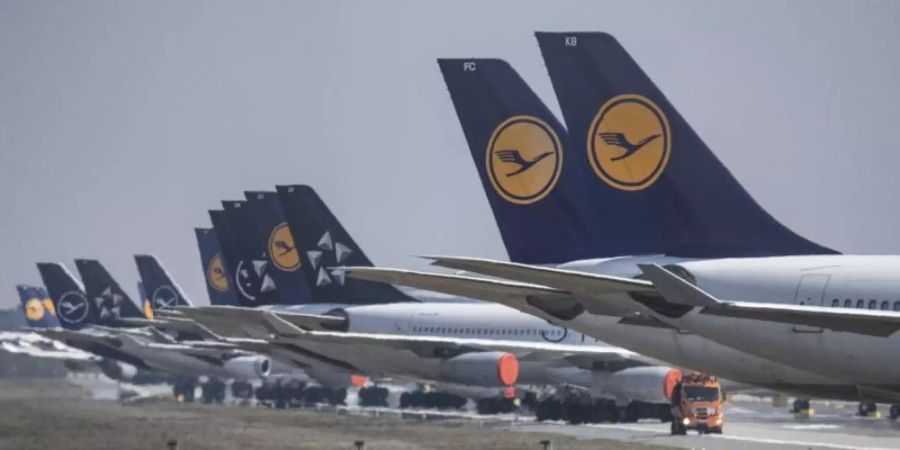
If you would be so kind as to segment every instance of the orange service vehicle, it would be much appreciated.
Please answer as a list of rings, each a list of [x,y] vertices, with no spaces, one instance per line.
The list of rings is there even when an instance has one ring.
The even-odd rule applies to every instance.
[[[723,393],[719,382],[715,376],[693,372],[683,376],[681,380],[675,387],[671,396],[673,420],[671,426],[671,435],[685,435],[688,430],[697,430],[699,434],[710,433],[722,434],[724,422],[724,413],[722,409]]]

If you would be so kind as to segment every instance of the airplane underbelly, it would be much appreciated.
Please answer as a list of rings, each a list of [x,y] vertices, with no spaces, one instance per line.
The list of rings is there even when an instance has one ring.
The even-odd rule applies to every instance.
[[[750,384],[788,383],[793,384],[838,384],[835,380],[804,371],[725,346],[695,334],[682,333],[669,328],[618,324],[619,319],[614,317],[592,315],[588,317],[582,315],[570,324],[573,329],[578,329],[610,344],[619,346],[665,362],[673,366],[715,374],[721,377]]]
[[[791,325],[743,319],[720,318],[703,315],[691,314],[684,317],[684,326],[725,346],[772,361],[778,365],[788,366],[807,372],[821,374],[829,378],[852,384],[891,384],[900,378],[896,361],[888,350],[893,340],[886,338],[875,338],[823,331],[806,328],[797,328]],[[722,330],[733,330],[733,332],[722,332]]]

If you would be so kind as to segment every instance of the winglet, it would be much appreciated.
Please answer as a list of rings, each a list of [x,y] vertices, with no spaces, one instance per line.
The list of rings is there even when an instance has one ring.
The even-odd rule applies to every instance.
[[[639,264],[638,266],[642,271],[646,278],[651,281],[662,296],[669,302],[679,304],[700,307],[718,307],[723,303],[711,295],[691,284],[657,264]]]

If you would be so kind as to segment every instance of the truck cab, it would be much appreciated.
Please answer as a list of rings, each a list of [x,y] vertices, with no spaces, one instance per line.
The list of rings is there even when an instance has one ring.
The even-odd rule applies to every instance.
[[[672,396],[672,409],[673,419],[671,427],[671,435],[685,435],[688,430],[696,430],[699,434],[710,433],[722,434],[724,422],[724,413],[722,409],[723,394],[718,379],[710,375],[695,372],[684,375],[679,383],[675,386]]]

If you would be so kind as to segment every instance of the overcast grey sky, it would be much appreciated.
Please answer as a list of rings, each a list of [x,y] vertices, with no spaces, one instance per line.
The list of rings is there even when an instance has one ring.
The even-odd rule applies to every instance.
[[[761,204],[797,232],[847,253],[900,253],[897,107],[900,103],[900,2],[542,1],[538,2],[318,1],[0,1],[0,278],[0,307],[15,304],[14,283],[39,281],[35,260],[64,261],[74,270],[73,257],[100,258],[130,292],[138,276],[131,256],[138,251],[156,253],[197,303],[208,302],[192,227],[208,225],[206,210],[249,189],[267,189],[277,183],[313,184],[376,264],[422,267],[411,255],[437,253],[505,257],[505,253],[435,59],[439,57],[499,57],[509,60],[554,110],[559,111],[532,32],[536,31],[607,31],[617,36],[703,138]]]

